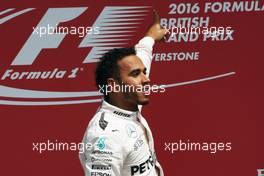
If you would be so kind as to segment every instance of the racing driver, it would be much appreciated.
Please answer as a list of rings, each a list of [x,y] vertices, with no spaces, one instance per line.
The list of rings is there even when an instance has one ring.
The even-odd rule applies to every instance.
[[[151,131],[146,121],[140,113],[140,106],[148,104],[149,100],[148,93],[144,91],[117,91],[116,85],[121,86],[127,85],[137,87],[145,87],[150,85],[149,73],[152,57],[152,48],[155,41],[159,41],[163,39],[168,31],[160,26],[158,14],[154,10],[153,23],[147,31],[146,36],[139,41],[135,48],[124,48],[114,49],[107,52],[97,66],[95,74],[97,86],[104,95],[104,98],[100,107],[90,122],[83,138],[83,144],[90,146],[85,148],[84,152],[80,154],[80,160],[86,176],[164,176],[163,170],[156,158],[153,139]],[[110,86],[112,92],[107,92],[104,88]]]

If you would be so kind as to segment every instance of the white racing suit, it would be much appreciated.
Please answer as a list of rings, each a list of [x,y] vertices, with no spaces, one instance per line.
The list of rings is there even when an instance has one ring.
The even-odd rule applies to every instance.
[[[89,124],[83,139],[83,144],[87,147],[84,147],[84,152],[80,154],[80,160],[85,172],[85,176],[164,176],[162,169],[156,158],[153,139],[151,131],[145,119],[144,119],[139,111],[134,112],[121,109],[115,106],[111,105],[105,101],[103,101],[101,106]],[[135,47],[138,56],[149,72],[152,58],[152,48],[154,44],[154,40],[150,37],[143,37]]]

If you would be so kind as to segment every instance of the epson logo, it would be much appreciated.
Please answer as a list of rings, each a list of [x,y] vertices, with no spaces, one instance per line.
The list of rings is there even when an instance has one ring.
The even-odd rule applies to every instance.
[[[132,176],[136,174],[137,173],[141,174],[151,169],[152,167],[153,169],[154,163],[151,155],[146,161],[138,165],[131,166],[131,174]]]
[[[96,172],[91,172],[91,176],[110,176],[112,175],[108,173]]]

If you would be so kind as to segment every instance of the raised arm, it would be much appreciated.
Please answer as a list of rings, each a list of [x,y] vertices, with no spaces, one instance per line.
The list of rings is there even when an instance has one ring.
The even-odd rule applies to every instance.
[[[159,41],[163,39],[168,31],[168,30],[161,27],[160,23],[160,19],[158,14],[156,10],[154,10],[153,13],[153,21],[151,25],[148,29],[145,37],[140,40],[135,46],[136,52],[137,52],[137,56],[140,58],[147,69],[147,75],[149,76],[152,59],[152,56],[153,46],[155,42],[155,41]]]

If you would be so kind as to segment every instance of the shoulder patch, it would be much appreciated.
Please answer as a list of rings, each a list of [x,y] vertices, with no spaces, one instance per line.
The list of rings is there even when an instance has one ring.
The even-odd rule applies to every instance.
[[[101,115],[99,122],[99,125],[104,131],[107,126],[108,124],[108,122],[104,120],[105,113],[104,111]]]

